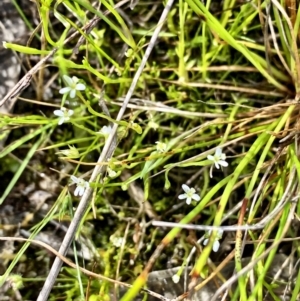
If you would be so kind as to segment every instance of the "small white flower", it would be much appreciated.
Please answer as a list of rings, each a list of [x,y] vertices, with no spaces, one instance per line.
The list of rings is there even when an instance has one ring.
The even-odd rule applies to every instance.
[[[162,142],[157,141],[156,144],[158,145],[156,146],[157,152],[162,153],[166,152],[167,150],[167,144]]]
[[[113,237],[111,240],[114,246],[118,248],[121,247],[124,240],[124,238],[120,237]]]
[[[70,98],[74,98],[76,95],[76,91],[82,91],[86,89],[86,87],[84,84],[80,83],[78,83],[79,79],[77,77],[73,76],[72,78],[66,75],[63,75],[63,78],[67,85],[67,87],[65,87],[59,90],[59,93],[62,94],[67,94],[69,93]]]
[[[186,184],[183,184],[182,187],[185,193],[178,196],[179,199],[186,199],[186,203],[189,205],[191,203],[192,199],[196,201],[198,201],[200,200],[200,196],[194,192],[196,192],[197,191],[193,188],[189,188]]]
[[[64,107],[60,107],[62,108],[60,110],[56,110],[52,113],[55,113],[53,114],[59,117],[58,125],[60,125],[67,121],[69,121],[71,116],[75,113],[74,112],[73,110],[69,110]]]
[[[227,167],[228,165],[229,164],[225,161],[226,159],[226,154],[224,153],[222,153],[222,149],[220,147],[216,148],[215,154],[213,156],[208,154],[207,159],[214,162],[216,168],[218,169],[221,167],[219,166]],[[213,164],[210,169],[210,176],[212,179],[212,174]]]
[[[221,228],[219,231],[218,229],[217,237],[216,237],[214,242],[213,245],[213,251],[216,252],[219,250],[220,244],[219,240],[221,239],[223,234],[223,230]],[[204,236],[208,237],[204,240],[203,245],[207,245],[207,244],[209,240],[209,236],[210,236],[212,231],[210,229],[206,235]]]
[[[108,136],[111,132],[112,131],[112,127],[109,125],[107,126],[103,126],[100,131],[100,135],[101,134],[105,136]]]
[[[175,274],[172,276],[172,279],[174,283],[178,283],[180,279],[179,275]]]
[[[107,169],[108,175],[110,178],[114,178],[117,174],[115,171],[108,166]]]
[[[85,181],[84,179],[78,178],[73,175],[72,174],[71,179],[76,185],[77,186],[74,192],[74,195],[77,196],[82,196],[84,193],[85,189],[89,188],[89,182]]]

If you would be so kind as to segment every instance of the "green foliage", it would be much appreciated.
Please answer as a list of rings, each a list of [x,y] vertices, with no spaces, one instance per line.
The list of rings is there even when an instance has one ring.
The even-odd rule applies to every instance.
[[[247,291],[248,275],[238,278],[239,286],[233,294],[233,300],[252,301],[264,296],[264,288],[271,289],[265,282],[265,277],[282,240],[297,236],[295,229],[285,229],[291,222],[291,214],[298,219],[300,214],[300,203],[295,204],[299,191],[300,169],[298,143],[299,58],[297,47],[297,38],[300,16],[293,21],[283,12],[284,7],[273,4],[269,16],[266,11],[270,1],[261,1],[259,9],[252,3],[238,4],[234,1],[219,1],[181,0],[174,3],[134,92],[121,120],[118,114],[153,33],[157,26],[157,21],[164,8],[162,3],[155,4],[155,11],[138,0],[134,10],[125,9],[121,11],[114,7],[119,1],[101,1],[101,6],[96,8],[87,0],[63,1],[45,1],[39,1],[38,8],[42,29],[40,48],[6,43],[6,47],[27,55],[39,55],[41,59],[56,47],[58,51],[51,60],[54,85],[50,85],[54,96],[48,101],[31,96],[32,110],[15,111],[14,115],[0,115],[0,127],[10,133],[8,143],[0,152],[3,164],[10,164],[5,170],[15,172],[0,199],[0,205],[9,197],[18,182],[30,183],[21,176],[32,171],[32,163],[44,151],[50,160],[40,162],[42,171],[52,169],[49,176],[60,183],[60,191],[53,192],[52,208],[43,220],[32,227],[32,239],[51,219],[69,220],[79,200],[74,196],[74,186],[70,186],[70,175],[89,181],[90,171],[98,165],[109,166],[97,179],[88,183],[93,189],[90,205],[78,230],[77,237],[86,230],[85,236],[93,250],[98,273],[116,279],[136,279],[132,288],[120,301],[131,301],[145,283],[145,279],[137,278],[162,239],[167,252],[157,265],[163,269],[170,258],[177,258],[177,265],[191,263],[172,252],[179,244],[188,254],[193,246],[184,240],[186,233],[176,226],[167,233],[164,227],[160,232],[147,221],[159,220],[175,222],[183,225],[194,223],[213,226],[236,225],[243,199],[250,200],[242,224],[252,225],[266,219],[264,227],[244,233],[247,246],[236,240],[236,252],[242,255],[244,247],[255,258],[267,253],[266,261],[260,261],[255,268],[256,282],[253,290]],[[52,291],[52,299],[74,300],[86,296],[92,301],[109,299],[111,287],[108,282],[89,279],[78,271],[68,270],[60,274],[60,280],[65,284]],[[205,232],[196,232],[197,239],[202,238],[196,245],[201,251],[195,259],[194,273],[201,275],[207,274],[209,257],[217,258],[212,251],[217,233],[213,232],[206,246],[201,245]],[[77,90],[74,98],[59,94],[58,89],[64,87],[62,75],[78,77],[85,85],[85,90]],[[115,140],[110,144],[116,149],[109,161],[96,162],[111,135],[100,132],[109,125],[111,129],[118,126]],[[189,204],[179,200],[182,184],[190,183],[201,196],[200,201]],[[214,155],[217,146],[222,148],[229,166],[217,169],[207,156]],[[0,280],[3,284],[29,244],[26,244],[18,253]],[[263,40],[261,19],[265,14],[272,19],[272,27]],[[62,122],[52,113],[63,107],[75,112]],[[100,18],[99,25],[87,33],[84,27],[94,16]],[[49,79],[45,73],[39,73],[35,87],[43,86]],[[85,40],[77,47],[78,39],[68,40],[74,30]],[[288,245],[299,257],[299,243],[295,240]],[[14,155],[23,158],[17,170]],[[114,243],[121,236],[125,242],[118,247]],[[223,250],[218,259],[224,259],[227,252]],[[75,245],[75,256],[81,256]],[[295,288],[299,289],[299,274]],[[237,271],[243,269],[237,262]],[[213,178],[209,177],[213,167]],[[294,291],[293,300],[298,299]]]

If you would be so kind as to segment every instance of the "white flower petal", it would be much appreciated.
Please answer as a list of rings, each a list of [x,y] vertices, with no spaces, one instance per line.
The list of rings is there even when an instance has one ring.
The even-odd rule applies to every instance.
[[[190,205],[191,201],[191,198],[189,196],[186,200],[186,204]]]
[[[223,230],[221,229],[217,231],[217,236],[214,241],[213,246],[213,251],[216,252],[219,250],[220,244],[219,239],[221,239],[222,238]],[[207,237],[211,235],[212,231],[213,230],[209,230],[205,235],[205,237]],[[203,245],[207,245],[207,244],[209,240],[209,238],[206,238],[203,243]]]
[[[107,167],[108,176],[112,178],[116,176],[117,174],[114,170],[109,167]]]
[[[215,160],[214,156],[210,155],[209,156],[208,154],[207,159],[211,161],[215,161]]]
[[[78,186],[77,186],[74,192],[74,196],[78,196],[80,191],[80,187]]]
[[[65,88],[61,88],[59,91],[60,94],[66,94],[70,92],[71,88],[69,87],[63,87]]]
[[[64,117],[60,117],[58,123],[58,125],[62,125],[64,122],[65,121]]]
[[[215,166],[218,170],[220,168],[219,163],[219,161],[217,161],[215,162]]]
[[[80,83],[79,82],[76,86],[76,90],[82,91],[86,89],[86,86],[84,84]]]
[[[71,78],[72,82],[72,86],[73,84],[75,86],[79,80],[76,76],[72,76],[72,80]]]
[[[79,180],[78,178],[73,175],[71,175],[71,179],[73,182],[73,183],[77,184]]]
[[[193,194],[192,198],[196,201],[200,201],[200,196],[197,194]]]
[[[226,159],[226,154],[222,153],[220,157],[221,160],[225,161]]]
[[[79,190],[79,194],[77,195],[82,196],[84,194],[85,188],[81,186],[76,187],[80,189],[77,190]]]
[[[176,274],[175,273],[172,277],[172,279],[174,283],[178,283],[180,279],[180,277]]]
[[[76,94],[76,90],[75,89],[71,89],[69,94],[70,98],[75,98]]]
[[[190,190],[190,189],[185,183],[184,185],[183,183],[182,188],[184,191],[184,192],[188,193]]]
[[[217,157],[221,157],[222,153],[222,149],[219,147],[217,147],[215,152],[215,156]]]
[[[220,244],[218,240],[215,240],[213,244],[213,251],[216,252],[219,250]]]
[[[63,78],[65,82],[66,82],[68,86],[72,86],[73,84],[73,79],[70,77],[66,75],[63,75]]]
[[[217,162],[222,166],[225,167],[229,166],[227,165],[229,164],[225,161],[224,161],[221,160]]]
[[[106,136],[110,134],[112,130],[112,128],[109,124],[109,126],[103,126],[100,131],[101,134]]]
[[[57,116],[62,117],[64,116],[64,112],[61,110],[56,110],[52,113]]]
[[[183,199],[187,198],[187,195],[186,194],[182,194],[178,196],[179,199]]]
[[[195,193],[197,191],[193,188],[190,188],[189,193],[190,195],[191,193],[191,195]]]

